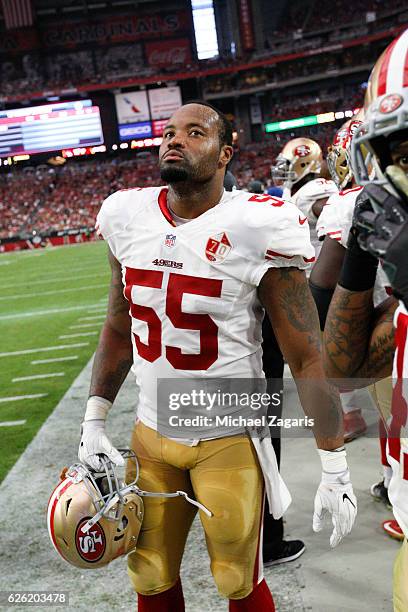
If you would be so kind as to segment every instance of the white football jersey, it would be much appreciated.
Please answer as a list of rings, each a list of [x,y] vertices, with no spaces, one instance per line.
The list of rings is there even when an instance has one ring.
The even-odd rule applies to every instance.
[[[353,214],[357,197],[363,188],[359,186],[354,188],[345,190],[332,195],[323,209],[316,223],[316,228],[319,240],[323,240],[326,235],[332,239],[336,240],[346,249],[348,237],[352,222]]]
[[[289,190],[284,191],[283,196],[291,200],[308,220],[309,224],[311,241],[315,251],[315,258],[318,257],[321,247],[316,231],[316,223],[317,219],[312,209],[314,203],[321,199],[327,198],[338,192],[336,185],[332,180],[318,178],[308,182],[292,195]]]
[[[317,218],[312,209],[314,203],[320,199],[329,198],[331,195],[339,193],[334,181],[321,178],[317,178],[306,183],[294,194],[290,196],[290,198],[307,218],[312,225],[316,223]]]
[[[257,287],[268,268],[293,266],[305,270],[314,258],[314,251],[310,242],[308,225],[292,203],[267,195],[256,195],[241,191],[225,192],[219,204],[187,223],[176,227],[167,205],[167,188],[125,189],[115,193],[105,200],[97,218],[97,228],[122,266],[125,297],[130,301],[134,369],[140,389],[138,416],[148,427],[157,428],[157,379],[166,378],[214,377],[219,378],[262,378],[261,325],[264,312],[257,295]]]
[[[328,201],[317,221],[316,228],[318,237],[321,242],[326,236],[338,242],[345,248],[347,248],[347,243],[351,227],[356,200],[363,187],[359,186],[345,190],[331,196]],[[378,268],[373,298],[375,307],[388,297],[389,287],[389,282],[380,264]]]
[[[401,302],[395,314],[394,322],[396,329],[396,351],[394,356],[393,377],[393,387],[392,414],[389,426],[387,445],[387,457],[392,470],[392,476],[388,490],[389,498],[392,504],[395,517],[404,533],[408,538],[408,413],[407,409],[408,395],[408,312]]]

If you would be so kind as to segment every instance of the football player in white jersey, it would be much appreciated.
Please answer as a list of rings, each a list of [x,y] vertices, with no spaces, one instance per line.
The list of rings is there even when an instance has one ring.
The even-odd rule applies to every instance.
[[[407,405],[408,395],[406,377],[408,373],[407,341],[408,317],[408,83],[408,29],[384,51],[376,64],[369,79],[365,107],[366,119],[354,136],[352,145],[353,163],[356,179],[365,189],[370,201],[356,208],[340,280],[329,309],[325,331],[326,368],[332,377],[381,377],[389,372],[393,363],[393,377],[394,389],[391,414],[388,420],[387,458],[392,468],[392,476],[388,492],[395,516],[406,537],[394,567],[394,612],[408,611],[408,453],[407,430],[408,414]],[[394,351],[394,336],[392,328],[392,308],[378,320],[373,320],[372,291],[378,258],[382,259],[383,267],[400,302],[394,317],[396,347]],[[369,172],[372,168],[376,169],[374,178]]]
[[[214,423],[205,429],[178,426],[164,435],[160,430],[170,404],[160,396],[161,382],[170,383],[175,392],[194,379],[210,386],[211,380],[262,379],[261,324],[266,308],[283,353],[297,382],[305,413],[315,422],[314,431],[324,472],[315,500],[313,530],[321,531],[325,516],[331,515],[334,528],[329,542],[334,546],[351,530],[357,511],[343,444],[341,411],[338,396],[325,380],[320,352],[320,337],[317,313],[304,272],[314,255],[307,225],[293,202],[241,191],[225,192],[223,188],[225,169],[232,156],[232,128],[224,116],[206,103],[188,103],[173,114],[165,128],[160,153],[160,172],[168,187],[121,190],[104,201],[98,217],[99,232],[108,243],[112,277],[107,315],[95,356],[89,398],[83,424],[79,460],[99,470],[101,453],[117,463],[124,462],[105,432],[105,420],[131,365],[140,388],[137,416],[131,443],[140,463],[140,487],[150,491],[184,491],[208,508],[211,517],[200,511],[215,582],[221,595],[229,599],[229,611],[274,610],[273,598],[263,578],[260,539],[262,535],[262,509],[265,491],[274,517],[282,516],[291,498],[278,472],[270,438],[249,436],[244,426],[228,426],[222,430]],[[196,509],[181,498],[148,497],[136,551],[128,556],[129,575],[138,597],[138,611],[178,612],[185,609],[179,571],[185,543]],[[190,419],[198,414],[195,400],[182,397],[179,402]],[[240,414],[239,404],[228,410],[233,417]],[[134,479],[133,463],[128,465],[128,480]],[[226,408],[216,406],[222,416]]]
[[[323,329],[329,303],[338,280],[344,256],[356,201],[363,188],[356,183],[353,174],[351,163],[351,144],[354,133],[362,123],[363,110],[356,117],[346,122],[335,134],[332,145],[328,149],[327,161],[332,177],[340,191],[330,197],[319,218],[316,227],[319,240],[323,241],[323,245],[310,276],[310,287],[318,308],[321,325]],[[364,433],[367,426],[355,399],[355,391],[340,393],[344,415],[345,442],[351,441]],[[374,294],[374,306],[380,305],[387,297],[385,286],[389,284],[380,268],[377,273],[376,288]],[[391,384],[386,392],[390,404]],[[385,471],[390,470],[387,464]]]
[[[362,196],[362,186],[357,185],[353,173],[351,158],[351,142],[356,131],[362,124],[365,110],[361,109],[355,117],[347,121],[335,134],[332,145],[328,149],[327,161],[332,177],[340,191],[330,197],[319,218],[316,226],[319,239],[323,241],[322,249],[310,275],[309,284],[317,306],[322,330],[323,330],[331,298],[339,278],[343,262],[357,198]],[[355,391],[347,391],[340,394],[344,416],[345,442],[350,442],[364,433],[367,427],[357,403]],[[391,477],[391,468],[386,457],[386,435],[381,417],[379,423],[381,459],[383,471],[383,479],[369,488],[375,500],[382,501],[389,507],[388,488]],[[390,411],[392,390],[391,378],[387,378],[371,386],[371,392],[383,418],[387,418]],[[388,282],[380,266],[377,271],[377,275],[373,298],[374,307],[381,305],[381,311],[396,308],[395,298],[387,298]],[[401,539],[402,533],[396,521],[385,521],[383,525],[388,534]]]
[[[295,203],[308,220],[311,233],[312,243],[315,249],[316,258],[321,246],[317,238],[315,229],[316,223],[329,197],[338,191],[335,183],[320,176],[323,161],[321,148],[318,143],[311,139],[301,137],[290,140],[283,148],[277,157],[276,162],[272,169],[272,176],[275,184],[283,186],[283,198],[288,199]]]

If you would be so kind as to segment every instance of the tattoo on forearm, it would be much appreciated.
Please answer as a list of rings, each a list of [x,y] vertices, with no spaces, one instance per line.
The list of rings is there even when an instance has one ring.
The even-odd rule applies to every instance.
[[[318,317],[315,305],[310,293],[310,290],[306,278],[299,282],[299,276],[294,277],[291,268],[280,268],[280,279],[286,285],[280,296],[280,306],[286,314],[288,320],[293,327],[298,331],[308,334],[308,343],[320,351],[320,338]]]
[[[97,395],[108,399],[113,402],[117,394],[129,371],[132,364],[132,359],[122,359],[116,363],[114,370],[110,364],[109,352],[102,348],[97,350],[93,368],[93,373],[90,390],[90,395]]]
[[[332,299],[325,326],[324,332],[326,356],[336,371],[344,376],[349,376],[358,369],[366,352],[367,344],[367,338],[372,309],[371,302],[367,300],[362,303],[356,303],[356,295],[346,291],[337,289]]]
[[[364,292],[358,293],[350,292],[341,288],[337,288],[332,300],[326,322],[324,333],[325,354],[326,366],[331,376],[369,378],[374,378],[384,373],[384,369],[391,367],[394,350],[394,334],[392,326],[393,311],[384,314],[376,325],[373,331],[373,308],[371,294]]]

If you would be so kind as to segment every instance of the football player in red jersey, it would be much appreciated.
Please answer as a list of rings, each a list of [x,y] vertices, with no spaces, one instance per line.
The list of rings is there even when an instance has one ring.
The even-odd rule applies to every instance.
[[[304,272],[313,256],[307,223],[300,223],[296,205],[270,196],[223,190],[225,169],[232,156],[232,129],[225,117],[206,103],[189,103],[174,113],[166,126],[160,151],[160,171],[168,186],[117,192],[105,200],[98,217],[98,229],[108,244],[112,275],[107,316],[96,353],[79,451],[79,460],[98,470],[102,454],[119,464],[124,461],[105,433],[105,419],[131,366],[140,388],[136,422],[131,443],[140,463],[140,487],[152,491],[185,491],[210,510],[212,517],[200,512],[215,581],[220,594],[228,599],[230,611],[274,610],[273,598],[263,578],[261,551],[262,511],[265,491],[275,518],[282,515],[291,499],[278,472],[270,438],[250,437],[244,427],[230,427],[226,433],[211,425],[204,433],[193,429],[168,435],[158,432],[163,405],[158,402],[158,379],[173,380],[175,390],[181,379],[262,379],[261,322],[266,308],[281,349],[297,382],[305,412],[315,423],[314,430],[323,471],[315,500],[313,530],[321,531],[326,514],[331,514],[334,527],[329,543],[335,547],[352,528],[357,509],[344,451],[341,412],[338,396],[326,381],[322,366],[318,317]],[[185,609],[179,573],[185,542],[197,509],[180,498],[147,498],[145,502],[145,514],[136,550],[128,556],[128,573],[138,597],[138,611],[178,612]],[[192,402],[185,410],[193,417],[195,408]],[[129,480],[135,478],[129,463]]]

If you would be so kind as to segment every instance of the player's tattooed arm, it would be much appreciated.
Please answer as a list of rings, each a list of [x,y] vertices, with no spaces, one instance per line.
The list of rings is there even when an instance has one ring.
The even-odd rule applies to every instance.
[[[111,280],[107,313],[106,319],[100,337],[94,360],[90,390],[90,396],[95,395],[106,398],[113,402],[132,365],[131,322],[129,314],[129,305],[123,294],[121,267],[119,263],[109,250],[109,260],[111,268]]]
[[[324,333],[324,362],[326,373],[341,386],[341,379],[348,378],[370,379],[380,379],[390,375],[392,370],[393,355],[395,351],[393,317],[398,302],[393,298],[388,298],[378,308],[374,309],[372,299],[372,290],[354,292],[337,286],[329,308]]]
[[[295,379],[303,409],[308,416],[314,420],[314,433],[319,447],[328,450],[340,447],[343,443],[343,431],[341,407],[337,390],[327,381],[324,371],[321,354],[320,329],[317,310],[306,279],[305,273],[296,268],[272,268],[264,276],[258,289],[259,297],[267,312],[273,327],[278,343]]]

